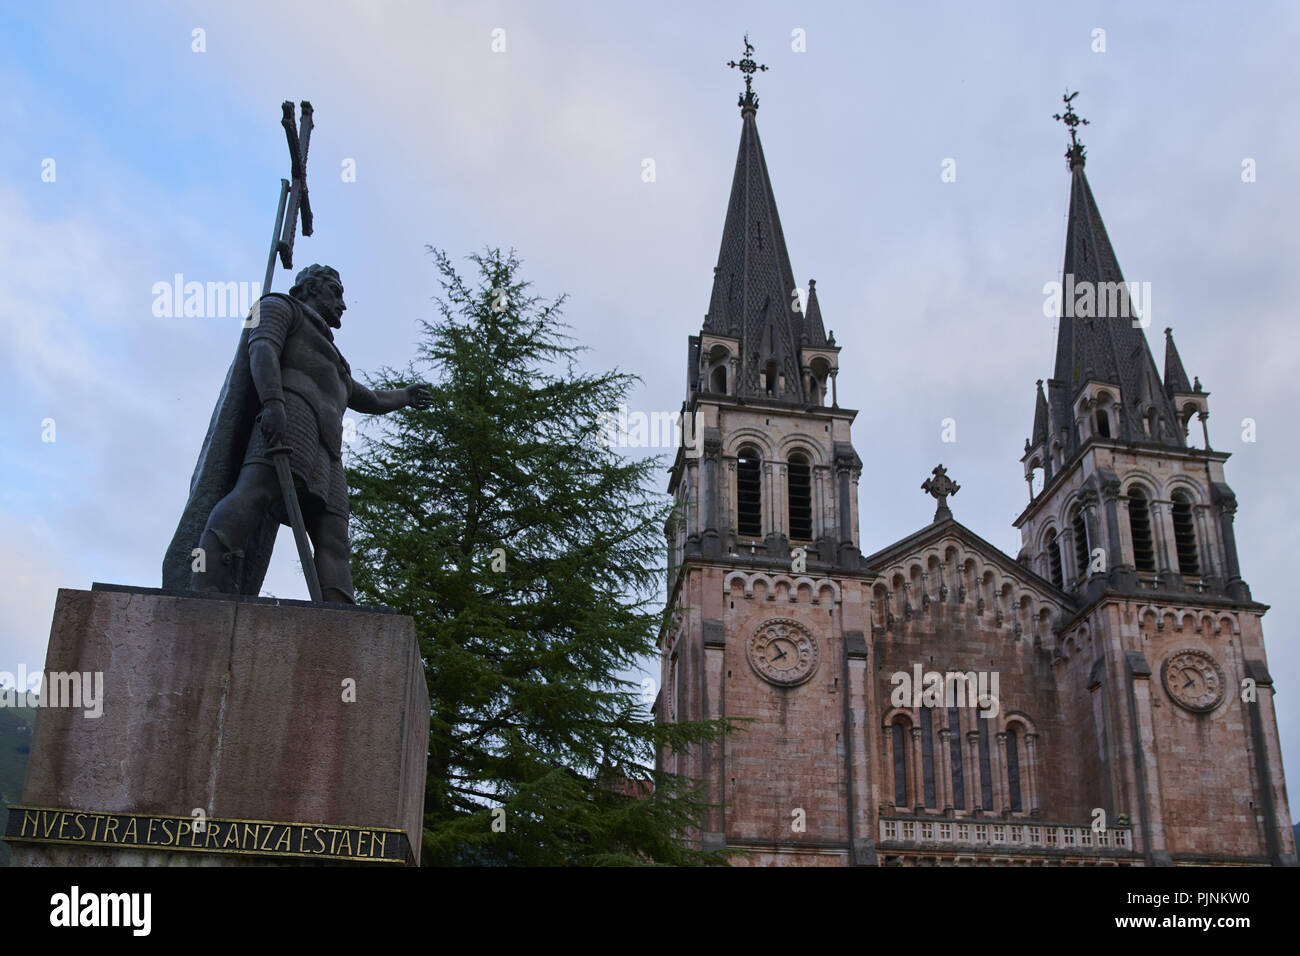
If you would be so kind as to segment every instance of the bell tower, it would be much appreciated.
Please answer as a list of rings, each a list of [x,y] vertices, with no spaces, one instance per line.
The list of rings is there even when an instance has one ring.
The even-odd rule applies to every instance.
[[[1166,328],[1164,375],[1158,372],[1143,331],[1150,320],[1150,283],[1125,281],[1085,173],[1085,150],[1076,133],[1084,121],[1072,110],[1075,94],[1066,95],[1064,115],[1071,139],[1066,155],[1071,181],[1055,367],[1046,389],[1038,382],[1032,431],[1022,457],[1031,502],[1015,522],[1023,537],[1020,561],[1075,599],[1058,623],[1061,654],[1056,666],[1070,725],[1095,729],[1097,744],[1079,754],[1078,771],[1085,798],[1114,818],[1130,819],[1149,863],[1208,862],[1231,857],[1292,864],[1296,862],[1261,625],[1266,606],[1254,601],[1239,564],[1232,523],[1238,502],[1223,473],[1229,454],[1209,447],[1207,391],[1187,377],[1170,328]],[[1202,448],[1188,440],[1191,418],[1198,419]]]
[[[751,87],[754,73],[762,70],[746,37],[744,57],[730,64],[744,74],[740,143],[709,304],[699,334],[688,337],[685,418],[694,424],[692,446],[679,450],[668,484],[677,510],[666,531],[669,554],[668,602],[676,614],[661,637],[662,673],[657,718],[666,721],[737,717],[752,721],[721,744],[666,758],[666,769],[707,782],[711,802],[719,805],[700,828],[705,844],[744,847],[753,863],[873,862],[864,738],[869,587],[860,552],[856,491],[862,466],[849,434],[856,412],[838,406],[836,384],[840,349],[824,330],[815,281],[802,291],[796,285],[756,124],[758,98]]]

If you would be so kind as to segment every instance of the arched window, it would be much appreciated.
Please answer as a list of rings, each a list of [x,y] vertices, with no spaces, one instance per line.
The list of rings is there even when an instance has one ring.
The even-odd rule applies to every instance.
[[[894,803],[896,807],[907,807],[907,781],[906,734],[903,722],[897,721],[891,725],[893,757]]]
[[[727,373],[725,365],[718,365],[713,368],[711,375],[711,391],[721,394],[727,394]]]
[[[924,801],[925,808],[936,809],[933,734],[933,712],[931,707],[922,707],[920,714],[923,773]]]
[[[1134,565],[1137,571],[1150,573],[1155,571],[1154,549],[1152,537],[1148,503],[1144,491],[1136,486],[1129,491],[1129,518],[1134,556]]]
[[[811,475],[810,465],[807,457],[801,453],[795,453],[790,456],[788,463],[788,525],[791,539],[802,541],[812,541]]]
[[[962,756],[962,742],[960,729],[959,708],[955,707],[949,707],[950,754],[952,773],[953,805],[955,809],[965,809],[965,799]]]
[[[1012,812],[1021,812],[1022,808],[1017,733],[1015,729],[1009,727],[1006,732],[1006,754],[1008,783],[1010,791],[1009,798],[1009,804]]]
[[[1095,432],[1098,437],[1107,438],[1111,437],[1109,417],[1105,409],[1098,409],[1095,414]]]
[[[756,538],[762,536],[761,486],[760,457],[758,451],[752,446],[746,446],[739,451],[737,466],[737,531],[740,536]]]
[[[1155,439],[1159,439],[1159,430],[1160,418],[1158,410],[1154,407],[1148,409],[1146,417],[1146,429],[1149,437]]]
[[[1058,588],[1064,588],[1062,563],[1058,539],[1055,530],[1048,532],[1046,539],[1046,548],[1048,555],[1049,572],[1052,583]]]
[[[1175,492],[1173,496],[1172,514],[1176,549],[1180,574],[1184,576],[1195,576],[1199,574],[1199,566],[1191,503],[1183,492]]]
[[[1090,553],[1085,516],[1081,508],[1075,511],[1071,523],[1073,533],[1076,569],[1076,580],[1081,583],[1087,578],[1090,561]]]

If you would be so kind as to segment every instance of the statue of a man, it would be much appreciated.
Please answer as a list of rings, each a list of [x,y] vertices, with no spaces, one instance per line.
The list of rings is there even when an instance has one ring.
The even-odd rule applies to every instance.
[[[346,308],[339,274],[328,266],[312,265],[299,272],[289,294],[268,293],[255,304],[215,410],[191,484],[190,498],[163,565],[164,588],[251,594],[259,593],[279,525],[289,523],[270,449],[287,446],[293,479],[325,601],[354,603],[349,557],[347,487],[341,460],[342,420],[346,409],[382,414],[409,406],[426,407],[432,399],[427,387],[419,385],[376,393],[355,381],[332,336]]]

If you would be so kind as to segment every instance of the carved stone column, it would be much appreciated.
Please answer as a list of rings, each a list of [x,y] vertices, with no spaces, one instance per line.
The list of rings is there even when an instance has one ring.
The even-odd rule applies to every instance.
[[[1241,577],[1234,532],[1234,521],[1237,504],[1235,496],[1221,492],[1217,503],[1220,521],[1220,530],[1223,542],[1223,566],[1226,579],[1225,583],[1229,593],[1235,597],[1249,599],[1249,591]]]
[[[994,733],[990,727],[989,731],[990,769],[990,776],[992,782],[994,813],[1003,814],[1007,811],[1008,805],[1006,796],[1007,790],[1005,783],[1005,761],[1002,754],[1002,749],[1004,745],[999,743],[998,737],[1006,738],[1004,734]],[[988,721],[992,718],[977,718]]]
[[[704,557],[720,557],[721,551],[718,524],[722,441],[719,429],[707,427],[703,439],[703,450],[705,481],[704,496],[701,519],[704,527],[701,537],[701,549]]]
[[[966,762],[970,772],[966,775],[966,785],[971,788],[972,796],[968,802],[972,811],[983,810],[982,786],[983,782],[981,762],[979,758],[979,734],[977,730],[967,731],[966,737],[968,757]]]
[[[1177,587],[1180,581],[1174,548],[1175,537],[1173,531],[1171,502],[1153,500],[1150,505],[1153,529],[1155,533],[1158,559],[1158,579],[1163,587]]]
[[[1101,491],[1102,507],[1105,517],[1108,547],[1107,563],[1108,579],[1120,586],[1131,587],[1136,584],[1133,559],[1124,551],[1121,538],[1121,532],[1119,500],[1121,484],[1117,477],[1109,477],[1102,482]]]
[[[897,783],[896,774],[896,759],[894,751],[894,745],[893,724],[888,722],[883,725],[882,738],[884,742],[884,764],[885,772],[882,776],[886,783],[885,798],[881,802],[881,806],[898,806],[896,796]]]
[[[915,794],[913,798],[913,804],[917,813],[923,813],[925,809],[924,770],[923,765],[922,738],[922,731],[920,726],[912,727],[913,753],[914,757],[913,762],[914,767],[913,776],[915,783]]]
[[[941,792],[937,801],[937,806],[947,814],[951,815],[954,805],[952,768],[951,761],[951,730],[944,726],[939,732],[940,761],[941,775]]]
[[[1093,488],[1085,488],[1080,491],[1081,504],[1088,540],[1088,563],[1081,571],[1081,580],[1090,580],[1092,576],[1090,572],[1092,561],[1092,551],[1097,548],[1102,547],[1102,536],[1098,511],[1099,495]],[[1106,554],[1106,570],[1111,567],[1112,555]]]
[[[1038,734],[1032,733],[1026,733],[1024,737],[1028,775],[1028,807],[1031,817],[1040,817],[1040,806],[1038,786],[1038,763],[1036,743]]]

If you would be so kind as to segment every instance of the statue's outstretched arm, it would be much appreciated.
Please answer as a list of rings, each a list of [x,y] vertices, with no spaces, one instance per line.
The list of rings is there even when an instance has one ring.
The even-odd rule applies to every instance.
[[[420,408],[426,407],[431,401],[431,396],[426,386],[417,385],[391,390],[374,391],[353,380],[347,407],[360,412],[370,414],[384,414],[409,406]]]

